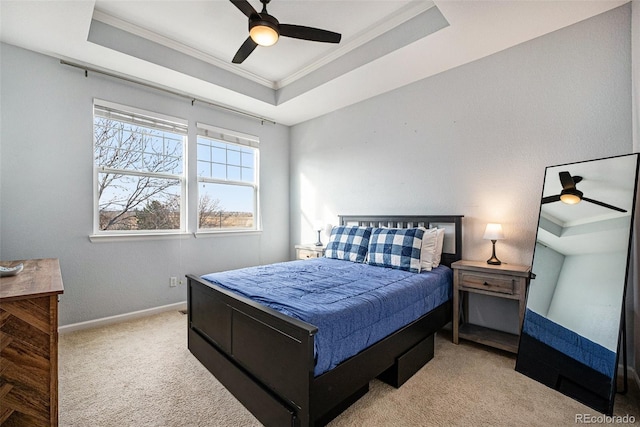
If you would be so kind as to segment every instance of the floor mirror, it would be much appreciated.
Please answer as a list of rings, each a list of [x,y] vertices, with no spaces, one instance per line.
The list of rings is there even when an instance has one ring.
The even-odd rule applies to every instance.
[[[638,189],[638,153],[622,156],[547,167],[545,172],[532,270],[516,365],[516,370],[604,414],[611,415],[613,411],[621,339],[624,323],[624,301],[628,278],[633,218]]]

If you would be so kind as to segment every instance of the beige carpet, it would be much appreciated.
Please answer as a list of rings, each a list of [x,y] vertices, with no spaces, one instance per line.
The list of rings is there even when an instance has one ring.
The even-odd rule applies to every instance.
[[[175,311],[115,325],[60,335],[59,354],[59,417],[61,426],[155,426],[260,426],[257,420],[191,355],[186,346],[186,316]],[[436,356],[404,385],[396,389],[378,381],[372,381],[370,392],[333,421],[329,426],[571,426],[576,424],[576,414],[601,415],[586,407],[516,372],[514,356],[470,343],[453,345],[445,333],[436,339]],[[640,425],[640,394],[632,381],[631,393],[616,398],[615,415],[635,417],[635,425]]]

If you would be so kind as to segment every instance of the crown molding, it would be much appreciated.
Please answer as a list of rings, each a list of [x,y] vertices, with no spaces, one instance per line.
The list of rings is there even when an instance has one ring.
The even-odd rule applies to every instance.
[[[271,89],[275,89],[275,82],[261,77],[211,55],[186,45],[175,40],[161,35],[155,32],[104,12],[96,8],[93,15],[93,19],[121,30],[135,35],[203,61],[220,68],[267,87]]]
[[[304,77],[365,44],[416,16],[434,7],[433,1],[415,0],[392,14],[376,22],[349,39],[327,55],[322,56],[290,75],[278,81],[273,81],[252,73],[223,60],[148,29],[109,14],[97,8],[93,11],[93,19],[187,55],[274,90],[280,89]]]

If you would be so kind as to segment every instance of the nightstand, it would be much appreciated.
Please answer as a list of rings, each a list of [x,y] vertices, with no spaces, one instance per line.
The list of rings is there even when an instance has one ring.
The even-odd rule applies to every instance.
[[[527,288],[530,276],[530,267],[526,266],[509,264],[491,265],[483,261],[468,261],[463,260],[455,262],[451,265],[454,274],[453,295],[453,343],[458,344],[459,338],[465,339],[511,352],[517,354],[520,336],[460,321],[460,305],[461,301],[463,318],[468,321],[468,293],[482,294],[494,297],[515,300],[519,303],[519,330],[521,330],[525,309]]]
[[[296,253],[296,259],[300,259],[319,258],[324,256],[325,248],[324,246],[317,246],[314,244],[302,244],[300,245],[295,245]]]

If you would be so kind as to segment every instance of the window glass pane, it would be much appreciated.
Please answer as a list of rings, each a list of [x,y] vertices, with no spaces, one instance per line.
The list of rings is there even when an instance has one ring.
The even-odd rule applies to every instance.
[[[226,165],[222,164],[213,163],[212,166],[212,178],[224,180],[228,179],[227,178]]]
[[[183,164],[182,155],[184,140],[183,136],[164,131],[139,126],[102,117],[94,117],[94,156],[96,165],[116,169],[134,171],[144,171],[182,175]]]
[[[227,163],[231,165],[240,166],[240,150],[236,149],[235,148],[230,146],[227,151]]]
[[[149,135],[147,147],[146,145],[145,150],[148,153],[162,156],[164,153],[164,142],[162,136],[155,135],[150,133]]]
[[[226,163],[227,160],[226,155],[226,148],[214,147],[212,149],[212,161],[220,163]]]
[[[197,171],[198,176],[207,177],[211,177],[211,163],[209,162],[198,161],[198,173]]]
[[[198,227],[201,229],[251,229],[255,227],[255,222],[254,189],[250,187],[226,184],[208,183],[199,182],[199,189],[198,218]]]
[[[211,139],[207,139],[212,147],[223,148],[221,149],[226,149],[227,145],[225,142],[220,141]]]
[[[166,140],[166,148],[165,148],[167,153],[171,154],[171,153],[176,156],[183,157],[183,151],[182,153],[183,143],[183,138],[178,139],[172,138],[170,138]]]
[[[164,179],[149,177],[108,173],[98,173],[98,186],[99,230],[180,230],[180,201],[181,187],[179,179]]]
[[[211,150],[209,145],[202,144],[198,143],[200,144],[197,144],[197,156],[198,160],[203,161],[211,161]]]
[[[227,179],[229,180],[240,181],[241,179],[241,168],[236,166],[227,166]]]
[[[255,182],[256,178],[255,173],[256,150],[252,148],[223,142],[203,137],[198,137],[198,142],[199,146],[211,146],[210,154],[201,148],[198,149],[198,161],[212,161],[211,175],[199,175],[219,180],[228,180],[246,182]]]
[[[249,168],[244,168],[244,166],[241,170],[241,181],[246,182],[254,182],[254,170]]]
[[[248,152],[244,149],[242,152],[242,166],[245,167],[253,168],[254,166],[254,153],[250,151]]]
[[[182,174],[183,170],[183,164],[182,159],[181,157],[173,156],[168,156],[164,158],[165,163],[167,163],[166,168],[172,167],[172,171],[170,171],[174,174]]]

